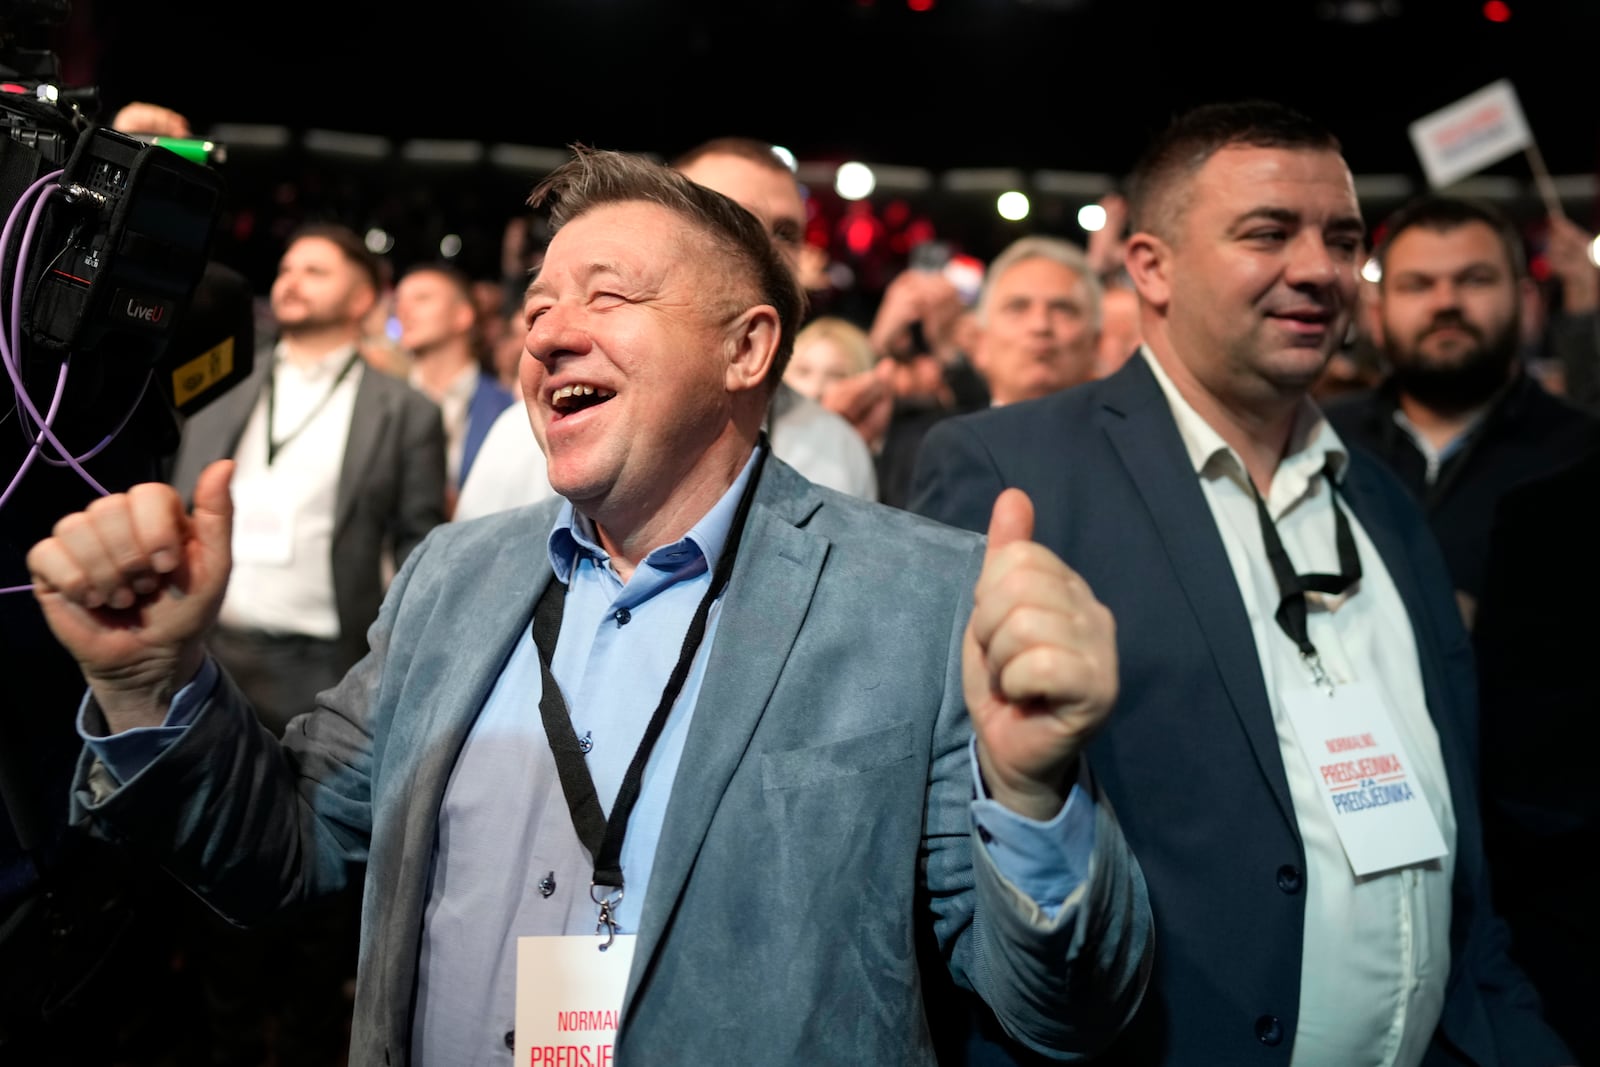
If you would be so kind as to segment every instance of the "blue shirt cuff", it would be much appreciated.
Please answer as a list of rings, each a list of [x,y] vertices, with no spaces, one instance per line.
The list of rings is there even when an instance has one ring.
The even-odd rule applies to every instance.
[[[1060,812],[1048,821],[1035,820],[1015,813],[989,797],[979,772],[975,737],[970,745],[975,800],[970,808],[979,836],[999,872],[1038,905],[1044,914],[1054,920],[1067,899],[1087,878],[1095,842],[1096,809],[1086,761],[1079,759],[1078,778]]]
[[[208,655],[194,679],[176,693],[161,726],[136,728],[112,735],[106,734],[104,721],[97,709],[92,707],[91,693],[86,692],[80,705],[77,721],[78,733],[119,785],[128,781],[153,762],[180,737],[214,689],[219,677],[219,668]]]

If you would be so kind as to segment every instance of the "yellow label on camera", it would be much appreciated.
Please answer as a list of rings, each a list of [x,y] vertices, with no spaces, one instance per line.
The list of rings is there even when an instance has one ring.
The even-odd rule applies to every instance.
[[[214,347],[172,371],[173,405],[180,408],[199,395],[231,374],[234,368],[234,338],[230,336]]]

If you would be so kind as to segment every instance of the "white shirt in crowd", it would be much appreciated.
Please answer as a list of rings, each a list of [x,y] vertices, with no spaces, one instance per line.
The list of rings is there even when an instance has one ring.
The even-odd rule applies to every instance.
[[[367,368],[352,346],[341,347],[314,364],[302,365],[286,359],[282,343],[275,349],[271,385],[263,391],[246,424],[236,452],[232,492],[235,510],[233,567],[218,620],[225,626],[334,640],[340,636],[334,593],[331,552],[337,491],[358,385]],[[273,437],[280,445],[269,465],[267,424],[269,392],[273,409]]]
[[[1242,460],[1183,398],[1147,347],[1141,349],[1167,399],[1226,549],[1252,628],[1308,866],[1298,1027],[1293,1043],[1292,1067],[1410,1066],[1420,1063],[1441,1015],[1450,963],[1449,934],[1456,825],[1441,750],[1427,706],[1414,634],[1403,602],[1376,548],[1348,506],[1344,504],[1363,572],[1357,585],[1338,598],[1308,593],[1308,636],[1335,683],[1364,682],[1376,689],[1387,707],[1449,851],[1442,859],[1356,878],[1285,707],[1284,695],[1311,683],[1297,646],[1275,621],[1280,592],[1267,557],[1253,491]],[[1306,399],[1296,420],[1288,452],[1274,475],[1265,504],[1297,573],[1338,573],[1332,490],[1322,471],[1330,453],[1341,473],[1349,452],[1314,404]]]

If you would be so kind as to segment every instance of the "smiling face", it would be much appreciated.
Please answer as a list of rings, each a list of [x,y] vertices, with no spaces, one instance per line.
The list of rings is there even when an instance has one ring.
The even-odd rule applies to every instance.
[[[1137,233],[1130,243],[1130,256],[1147,256],[1154,265],[1137,279],[1144,302],[1155,310],[1165,355],[1180,365],[1184,375],[1226,407],[1276,416],[1305,394],[1344,339],[1356,300],[1358,267],[1364,232],[1350,174],[1341,156],[1334,151],[1230,146],[1216,151],[1187,182],[1184,210],[1168,239]]]
[[[630,536],[640,526],[681,514],[695,521],[720,497],[747,456],[764,399],[760,377],[751,382],[743,344],[751,315],[761,316],[753,284],[741,283],[731,257],[702,231],[670,209],[643,201],[599,205],[566,223],[552,238],[525,304],[527,358],[521,364],[521,386],[535,433],[547,457],[551,486],[618,539]],[[764,373],[770,359],[753,370]]]

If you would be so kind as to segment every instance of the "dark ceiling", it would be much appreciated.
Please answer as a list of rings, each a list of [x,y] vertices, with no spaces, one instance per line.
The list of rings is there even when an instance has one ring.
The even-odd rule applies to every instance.
[[[552,147],[575,143],[668,156],[714,135],[743,134],[787,145],[805,162],[859,160],[942,172],[962,167],[1087,172],[1115,185],[1174,111],[1206,101],[1254,96],[1280,99],[1325,122],[1342,140],[1354,173],[1406,178],[1361,187],[1370,224],[1424,183],[1406,130],[1409,122],[1502,78],[1512,81],[1551,172],[1593,177],[1600,161],[1600,124],[1592,81],[1600,44],[1600,0],[1509,0],[1509,21],[1489,22],[1481,0],[1228,0],[1214,4],[1132,0],[485,0],[416,6],[335,0],[280,0],[248,8],[214,0],[0,0],[0,29],[20,12],[65,11],[50,29],[65,85],[97,88],[101,115],[137,99],[182,110],[201,134],[233,124]],[[459,237],[463,265],[497,271],[506,220],[520,213],[531,182],[527,168],[429,167],[238,147],[225,163],[232,208],[216,253],[266,286],[292,219],[317,214],[388,232],[395,266],[437,255],[442,239]],[[993,200],[934,183],[901,214],[932,221],[940,238],[985,259],[1020,231],[994,214]],[[1025,228],[1082,240],[1075,213],[1087,194],[1058,188],[1036,198]],[[1530,226],[1543,217],[1527,159],[1513,156],[1489,169],[1519,185],[1502,199]],[[856,264],[858,286],[871,293],[899,266],[909,228]],[[849,211],[828,189],[812,186],[819,243],[838,245]],[[1600,208],[1591,181],[1562,198],[1574,219],[1600,230]]]
[[[1600,4],[1592,0],[1508,0],[1512,18],[1498,25],[1483,18],[1480,0],[1257,0],[1177,3],[1148,0],[934,0],[931,11],[913,12],[904,0],[544,0],[408,5],[289,0],[251,7],[187,0],[159,4],[77,0],[69,33],[75,69],[92,77],[109,104],[148,98],[186,111],[200,129],[222,122],[274,123],[409,137],[446,137],[545,145],[575,142],[665,154],[714,134],[743,133],[787,144],[803,158],[851,158],[935,168],[999,166],[1124,173],[1148,135],[1176,109],[1205,100],[1252,95],[1280,98],[1324,121],[1341,136],[1355,172],[1416,173],[1406,123],[1502,77],[1512,79],[1552,172],[1593,173],[1600,146],[1593,77],[1600,40]]]

